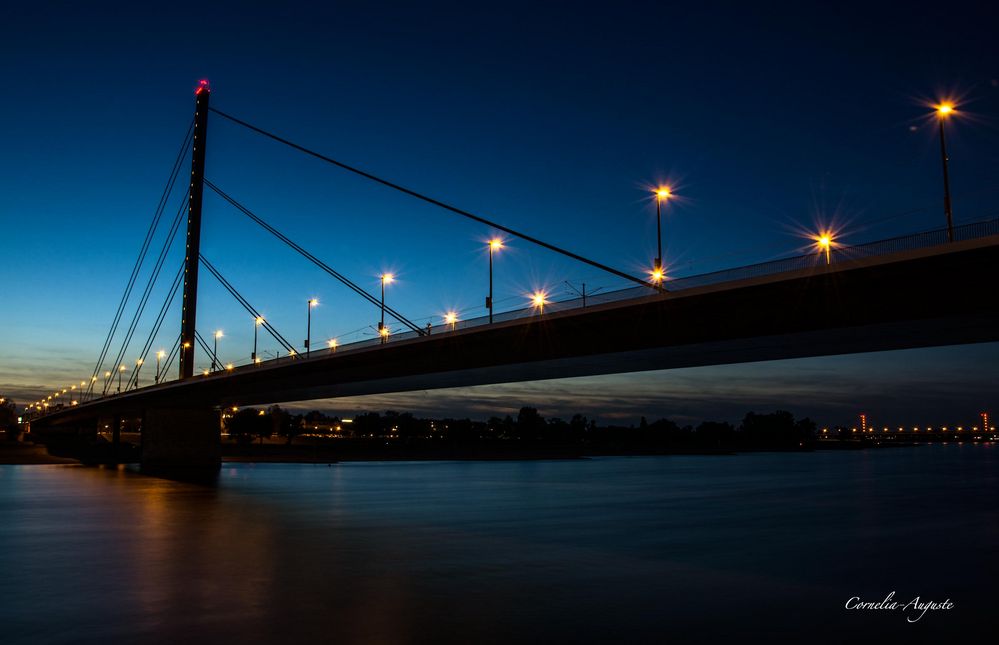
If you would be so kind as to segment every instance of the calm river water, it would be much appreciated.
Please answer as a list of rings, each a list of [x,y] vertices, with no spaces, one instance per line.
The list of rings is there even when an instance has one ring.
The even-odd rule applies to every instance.
[[[324,465],[225,465],[214,485],[177,482],[119,470],[64,466],[0,466],[0,643],[498,643],[746,642],[788,636],[802,642],[860,640],[963,642],[994,627],[999,536],[999,446],[950,445],[868,451],[614,458],[572,461],[351,463]],[[914,624],[906,619],[920,612],[845,610],[850,597],[877,602],[893,591],[900,602],[951,599],[954,608],[928,612]]]

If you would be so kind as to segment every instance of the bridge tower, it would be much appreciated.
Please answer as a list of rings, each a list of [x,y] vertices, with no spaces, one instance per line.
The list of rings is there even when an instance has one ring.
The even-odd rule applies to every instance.
[[[207,80],[201,80],[195,94],[196,98],[192,150],[192,158],[189,188],[187,231],[186,238],[180,348],[180,379],[192,378],[194,370],[194,354],[201,228],[203,191],[210,88]]]

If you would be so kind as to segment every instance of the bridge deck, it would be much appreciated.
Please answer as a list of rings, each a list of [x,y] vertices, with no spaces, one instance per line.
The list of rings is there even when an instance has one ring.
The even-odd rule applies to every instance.
[[[533,315],[419,337],[394,338],[386,344],[364,344],[314,353],[310,358],[291,357],[147,387],[51,413],[43,421],[55,424],[111,413],[138,413],[150,407],[241,405],[578,376],[989,341],[999,340],[999,304],[991,291],[999,276],[999,234],[981,238],[875,256],[843,259],[829,266],[819,264],[784,272],[698,286],[662,294],[650,291],[637,297]]]

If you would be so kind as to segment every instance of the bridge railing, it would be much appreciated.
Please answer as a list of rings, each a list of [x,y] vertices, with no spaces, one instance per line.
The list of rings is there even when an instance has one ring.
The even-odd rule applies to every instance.
[[[665,284],[667,289],[672,292],[818,267],[826,264],[826,255],[822,251],[708,273],[669,279]],[[948,242],[947,229],[939,229],[854,245],[839,245],[830,249],[829,263],[834,264],[845,261],[885,255],[902,251],[933,247]],[[953,230],[955,241],[976,239],[999,234],[999,218],[956,226]],[[586,306],[590,306],[654,295],[651,289],[638,286],[590,295],[586,299]],[[533,306],[493,314],[494,323],[539,316],[538,311]],[[545,303],[545,313],[584,308],[581,296]],[[456,331],[490,324],[488,315],[458,321],[455,325]],[[339,346],[338,351],[375,346],[381,343],[380,337],[353,342]],[[417,332],[409,331],[391,334],[389,342],[418,337]],[[432,333],[447,333],[452,326],[442,324],[432,327]]]

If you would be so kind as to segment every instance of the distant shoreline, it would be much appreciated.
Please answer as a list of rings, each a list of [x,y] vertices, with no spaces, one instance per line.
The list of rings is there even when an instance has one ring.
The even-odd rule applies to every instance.
[[[919,444],[905,444],[878,446],[845,444],[829,442],[802,449],[720,447],[716,449],[701,447],[644,448],[634,447],[591,447],[556,445],[525,446],[521,445],[498,446],[494,445],[390,446],[332,446],[268,444],[239,445],[225,442],[222,447],[222,463],[298,463],[307,464],[387,461],[519,461],[542,460],[577,460],[598,457],[627,456],[733,456],[744,453],[763,452],[801,452],[869,449],[879,447],[905,447]],[[94,461],[51,455],[43,444],[13,443],[0,443],[0,465],[84,464]]]

